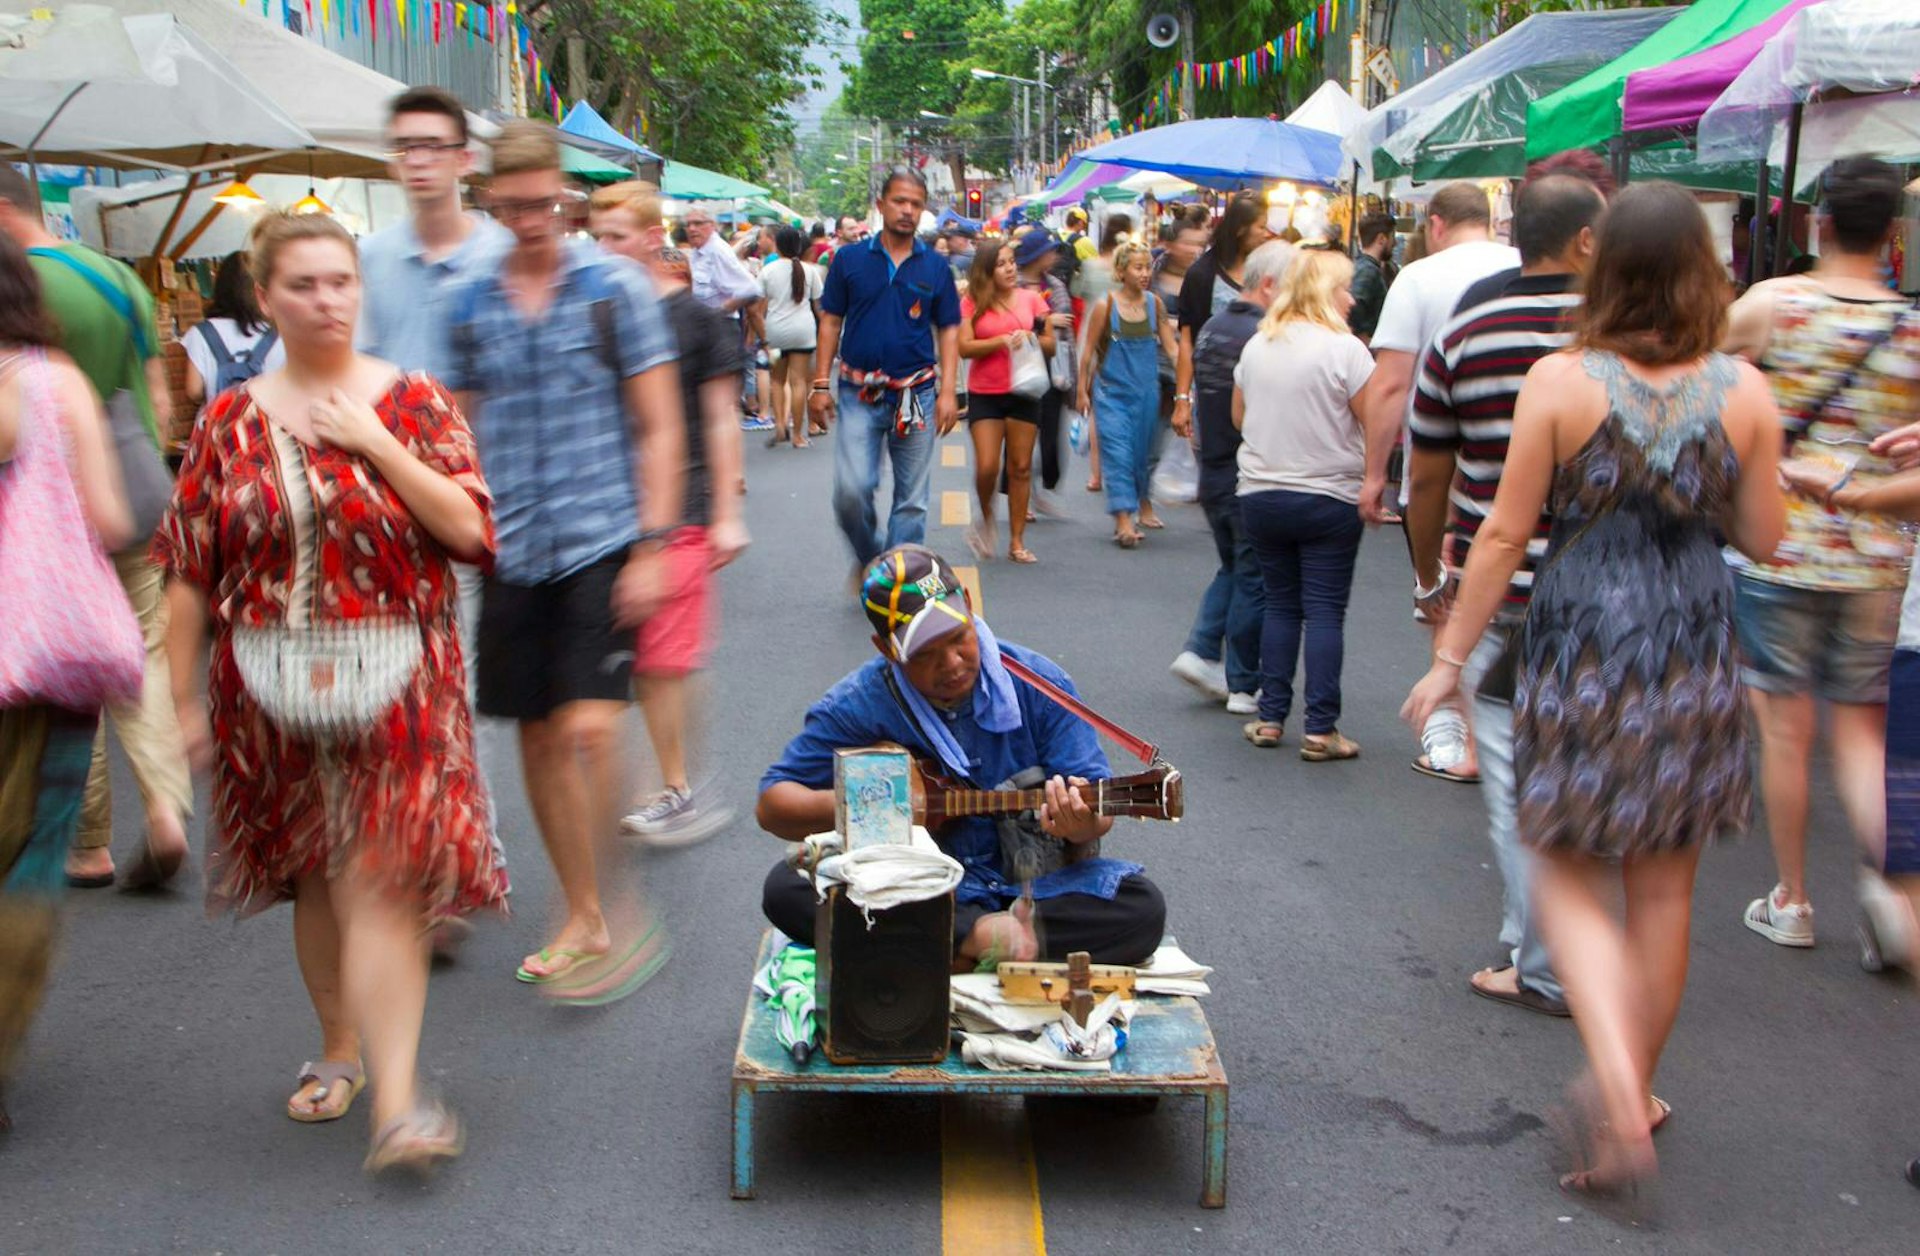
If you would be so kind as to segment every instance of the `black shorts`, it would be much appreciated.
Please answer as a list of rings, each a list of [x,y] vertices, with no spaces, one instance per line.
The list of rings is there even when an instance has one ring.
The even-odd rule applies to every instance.
[[[477,708],[480,714],[529,721],[544,719],[566,703],[584,700],[626,701],[630,699],[637,644],[636,631],[615,628],[611,602],[615,579],[624,564],[625,553],[617,553],[558,580],[534,586],[513,585],[489,577],[484,581],[477,645]]]
[[[996,421],[1012,420],[1038,425],[1041,415],[1041,398],[1009,393],[969,393],[966,418],[970,422],[985,420]]]

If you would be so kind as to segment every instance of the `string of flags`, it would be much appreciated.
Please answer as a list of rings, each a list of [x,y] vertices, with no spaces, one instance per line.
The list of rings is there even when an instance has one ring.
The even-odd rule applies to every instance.
[[[1298,59],[1319,56],[1322,45],[1330,39],[1341,18],[1341,0],[1324,0],[1281,33],[1238,56],[1210,62],[1177,62],[1137,116],[1119,130],[1123,135],[1147,128],[1175,116],[1180,89],[1189,81],[1196,89],[1221,90],[1259,83]]]
[[[528,98],[557,122],[564,116],[563,100],[525,22],[519,17],[518,0],[490,4],[460,0],[282,0],[289,10],[298,4],[304,13],[306,31],[330,30],[337,34],[410,41],[437,46],[450,41],[459,41],[471,48],[478,39],[497,44],[510,39],[517,45]],[[262,16],[274,20],[274,0],[258,0]],[[252,0],[236,0],[243,7],[248,7]]]

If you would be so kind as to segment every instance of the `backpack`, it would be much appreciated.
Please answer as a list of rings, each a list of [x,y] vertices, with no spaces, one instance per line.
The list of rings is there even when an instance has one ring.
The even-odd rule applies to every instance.
[[[265,362],[278,340],[277,331],[270,328],[249,347],[237,354],[230,351],[223,338],[209,321],[199,325],[197,330],[215,358],[215,378],[208,390],[208,397],[218,396],[234,386],[249,380],[263,372]]]
[[[601,265],[582,267],[576,272],[590,292],[589,307],[600,359],[612,375],[616,387],[623,377],[614,304],[616,295],[612,278]],[[477,301],[481,285],[470,282],[460,286],[454,296],[450,310],[449,345],[461,379],[474,380],[479,343],[473,324],[478,311]]]
[[[1071,291],[1075,279],[1081,267],[1081,261],[1076,250],[1077,243],[1086,237],[1086,233],[1076,231],[1065,238],[1058,249],[1051,273],[1056,277]]]

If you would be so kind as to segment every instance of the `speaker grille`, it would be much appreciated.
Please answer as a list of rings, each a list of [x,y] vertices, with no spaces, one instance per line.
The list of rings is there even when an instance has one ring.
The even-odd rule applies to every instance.
[[[819,908],[815,939],[819,957],[817,989],[823,1048],[829,1060],[841,1064],[938,1062],[947,1056],[954,905],[951,896],[876,912],[870,929],[861,911],[836,886]]]

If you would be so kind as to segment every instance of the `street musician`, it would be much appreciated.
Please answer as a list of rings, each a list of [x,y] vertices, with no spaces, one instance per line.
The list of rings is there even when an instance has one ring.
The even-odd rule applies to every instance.
[[[1178,774],[1162,767],[1173,791],[1171,804],[1145,802],[1138,793],[1089,786],[1113,777],[1093,727],[1012,671],[1026,668],[1071,695],[1073,682],[1051,659],[1018,645],[996,640],[947,562],[929,549],[912,545],[890,548],[865,568],[860,593],[878,655],[839,681],[806,714],[803,728],[762,778],[756,816],[761,828],[791,842],[834,828],[834,762],[836,750],[887,743],[905,746],[933,773],[971,790],[1033,789],[1038,808],[1019,817],[963,816],[939,826],[934,840],[965,867],[955,906],[955,950],[965,958],[1062,959],[1070,952],[1087,951],[1096,963],[1137,964],[1153,953],[1162,938],[1165,900],[1137,863],[1099,856],[1095,844],[1111,828],[1113,812],[1178,817]],[[765,878],[762,906],[770,922],[797,942],[812,944],[816,896],[808,881],[782,861]],[[1011,868],[1009,852],[1056,851],[1038,866]],[[1133,799],[1113,808],[1101,794]]]

